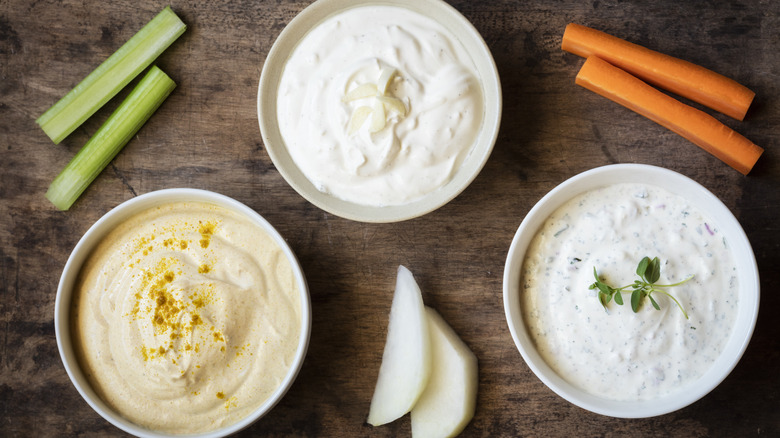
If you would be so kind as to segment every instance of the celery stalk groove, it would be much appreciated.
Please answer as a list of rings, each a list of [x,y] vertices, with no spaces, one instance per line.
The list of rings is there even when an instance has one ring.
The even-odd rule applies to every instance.
[[[145,69],[186,30],[186,26],[168,5],[129,40],[61,99],[35,121],[56,145],[72,132]]]
[[[152,66],[149,71],[121,104],[54,180],[46,193],[46,197],[60,210],[68,210],[71,206],[89,185],[131,139],[159,107],[176,86],[175,82],[156,66]]]

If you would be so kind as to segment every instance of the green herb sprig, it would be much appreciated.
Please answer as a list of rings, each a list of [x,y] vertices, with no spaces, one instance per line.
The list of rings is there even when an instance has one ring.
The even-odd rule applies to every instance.
[[[626,289],[631,289],[631,305],[632,309],[636,314],[646,298],[648,298],[654,308],[660,311],[660,307],[652,295],[655,292],[661,293],[671,298],[682,312],[687,320],[689,316],[676,298],[664,289],[681,285],[694,277],[689,277],[684,280],[677,283],[666,285],[660,285],[654,284],[660,279],[660,262],[658,257],[651,259],[648,257],[644,257],[637,266],[636,273],[640,278],[631,284],[618,288],[614,288],[608,285],[601,280],[598,275],[595,267],[593,268],[594,276],[596,281],[588,287],[591,290],[598,290],[598,298],[605,310],[607,305],[613,298],[617,305],[623,305],[622,293],[630,293]]]

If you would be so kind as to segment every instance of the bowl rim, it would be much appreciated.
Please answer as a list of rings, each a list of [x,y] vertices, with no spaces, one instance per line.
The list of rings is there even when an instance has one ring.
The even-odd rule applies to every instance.
[[[458,10],[442,0],[317,0],[294,17],[277,37],[264,62],[258,86],[257,103],[257,115],[263,143],[274,165],[285,180],[299,195],[320,209],[340,217],[360,222],[373,223],[387,223],[404,221],[425,215],[445,205],[465,190],[479,174],[486,163],[497,140],[502,116],[502,91],[497,67],[489,48],[479,32]],[[326,19],[345,10],[370,5],[380,5],[402,7],[432,18],[447,27],[457,38],[471,56],[475,68],[479,73],[484,99],[484,116],[478,137],[460,168],[448,183],[417,200],[400,205],[374,206],[356,204],[319,191],[293,162],[281,137],[276,119],[276,109],[278,86],[285,64],[290,54],[308,31]]]
[[[84,234],[71,252],[63,269],[56,292],[54,321],[56,341],[61,360],[71,382],[90,407],[107,421],[125,432],[141,437],[178,437],[187,436],[205,438],[223,437],[237,432],[247,427],[267,414],[283,397],[293,384],[302,366],[308,350],[312,323],[310,295],[303,269],[292,250],[277,230],[257,212],[244,204],[230,197],[208,190],[185,188],[170,188],[150,192],[124,201],[97,220]],[[203,202],[213,204],[241,214],[263,229],[280,247],[291,265],[301,300],[301,312],[300,335],[294,358],[285,377],[270,397],[248,415],[237,422],[209,432],[194,434],[169,434],[145,428],[126,419],[109,406],[94,392],[82,371],[72,347],[69,316],[73,287],[81,267],[97,244],[116,226],[136,214],[151,208],[174,202]]]
[[[567,179],[542,197],[527,214],[516,231],[507,254],[503,277],[503,301],[507,323],[513,340],[524,361],[536,376],[551,390],[574,405],[597,414],[619,418],[646,418],[666,414],[683,408],[701,399],[721,383],[737,365],[749,343],[757,320],[760,298],[759,274],[755,257],[748,238],[737,219],[720,199],[693,179],[666,168],[642,164],[614,164],[591,169]],[[535,349],[525,327],[519,301],[519,285],[520,271],[528,244],[544,221],[558,207],[578,194],[605,185],[625,182],[654,185],[684,197],[715,222],[728,238],[739,273],[739,304],[734,327],[721,355],[698,380],[668,395],[654,399],[632,402],[610,400],[589,394],[569,383],[553,371]]]

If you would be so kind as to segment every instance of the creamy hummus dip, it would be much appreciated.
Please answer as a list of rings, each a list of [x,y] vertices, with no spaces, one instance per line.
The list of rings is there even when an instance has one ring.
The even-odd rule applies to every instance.
[[[372,5],[352,8],[328,18],[314,28],[302,39],[285,64],[278,89],[277,116],[281,135],[293,161],[317,189],[341,199],[362,205],[381,206],[401,205],[416,200],[448,183],[472,149],[483,121],[484,105],[480,82],[469,54],[453,34],[433,19],[401,7]]]
[[[635,184],[616,184],[587,192],[568,201],[548,218],[530,244],[521,272],[520,295],[524,321],[539,353],[552,369],[571,384],[591,394],[613,400],[643,400],[657,398],[682,389],[702,376],[720,355],[734,327],[738,303],[736,267],[727,241],[715,223],[683,198],[656,186]],[[644,256],[659,257],[662,274],[656,284],[673,284],[694,276],[682,285],[668,289],[688,313],[688,320],[672,300],[660,293],[652,293],[661,310],[656,310],[647,299],[637,314],[632,311],[629,294],[623,294],[624,306],[610,301],[605,311],[595,291],[588,288],[595,281],[593,268],[609,286],[618,287],[634,283],[638,263]]]
[[[132,422],[152,430],[175,434],[206,432],[238,421],[260,406],[277,388],[285,377],[294,358],[301,333],[301,303],[291,264],[278,244],[259,226],[242,215],[212,204],[183,202],[160,206],[138,214],[116,228],[100,243],[82,268],[74,294],[71,317],[75,350],[84,373],[94,390],[106,403]]]

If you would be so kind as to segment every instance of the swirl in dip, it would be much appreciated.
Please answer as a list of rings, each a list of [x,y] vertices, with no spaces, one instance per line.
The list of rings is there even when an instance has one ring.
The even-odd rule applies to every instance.
[[[281,135],[294,162],[318,190],[344,200],[363,205],[378,206],[400,205],[417,200],[449,182],[473,147],[483,120],[483,96],[475,67],[464,47],[447,29],[432,19],[402,7],[372,5],[352,8],[324,20],[302,39],[285,64],[278,91],[277,114]],[[369,90],[356,96],[356,90]]]
[[[727,241],[713,221],[705,216],[682,197],[655,186],[638,184],[616,184],[583,193],[564,204],[547,219],[529,246],[522,270],[520,297],[525,323],[540,355],[557,374],[571,384],[593,395],[622,401],[654,399],[679,390],[703,375],[719,356],[732,332],[737,312],[738,292],[735,264]],[[605,312],[594,290],[587,289],[594,282],[593,269],[611,286],[618,287],[633,283],[638,278],[635,271],[638,263],[644,256],[659,257],[661,265],[660,285],[679,282],[693,275],[693,280],[667,290],[679,300],[689,316],[687,320],[675,303],[661,293],[652,294],[662,310],[655,310],[647,299],[636,315],[631,309],[630,294],[624,295],[622,307],[610,301]]]
[[[74,345],[81,366],[93,389],[107,404],[132,422],[152,430],[170,433],[196,433],[209,431],[238,421],[260,406],[277,388],[285,377],[294,358],[300,335],[301,304],[291,265],[281,248],[261,227],[242,215],[212,204],[180,202],[152,208],[131,218],[112,231],[92,253],[83,267],[76,285],[71,316]]]

